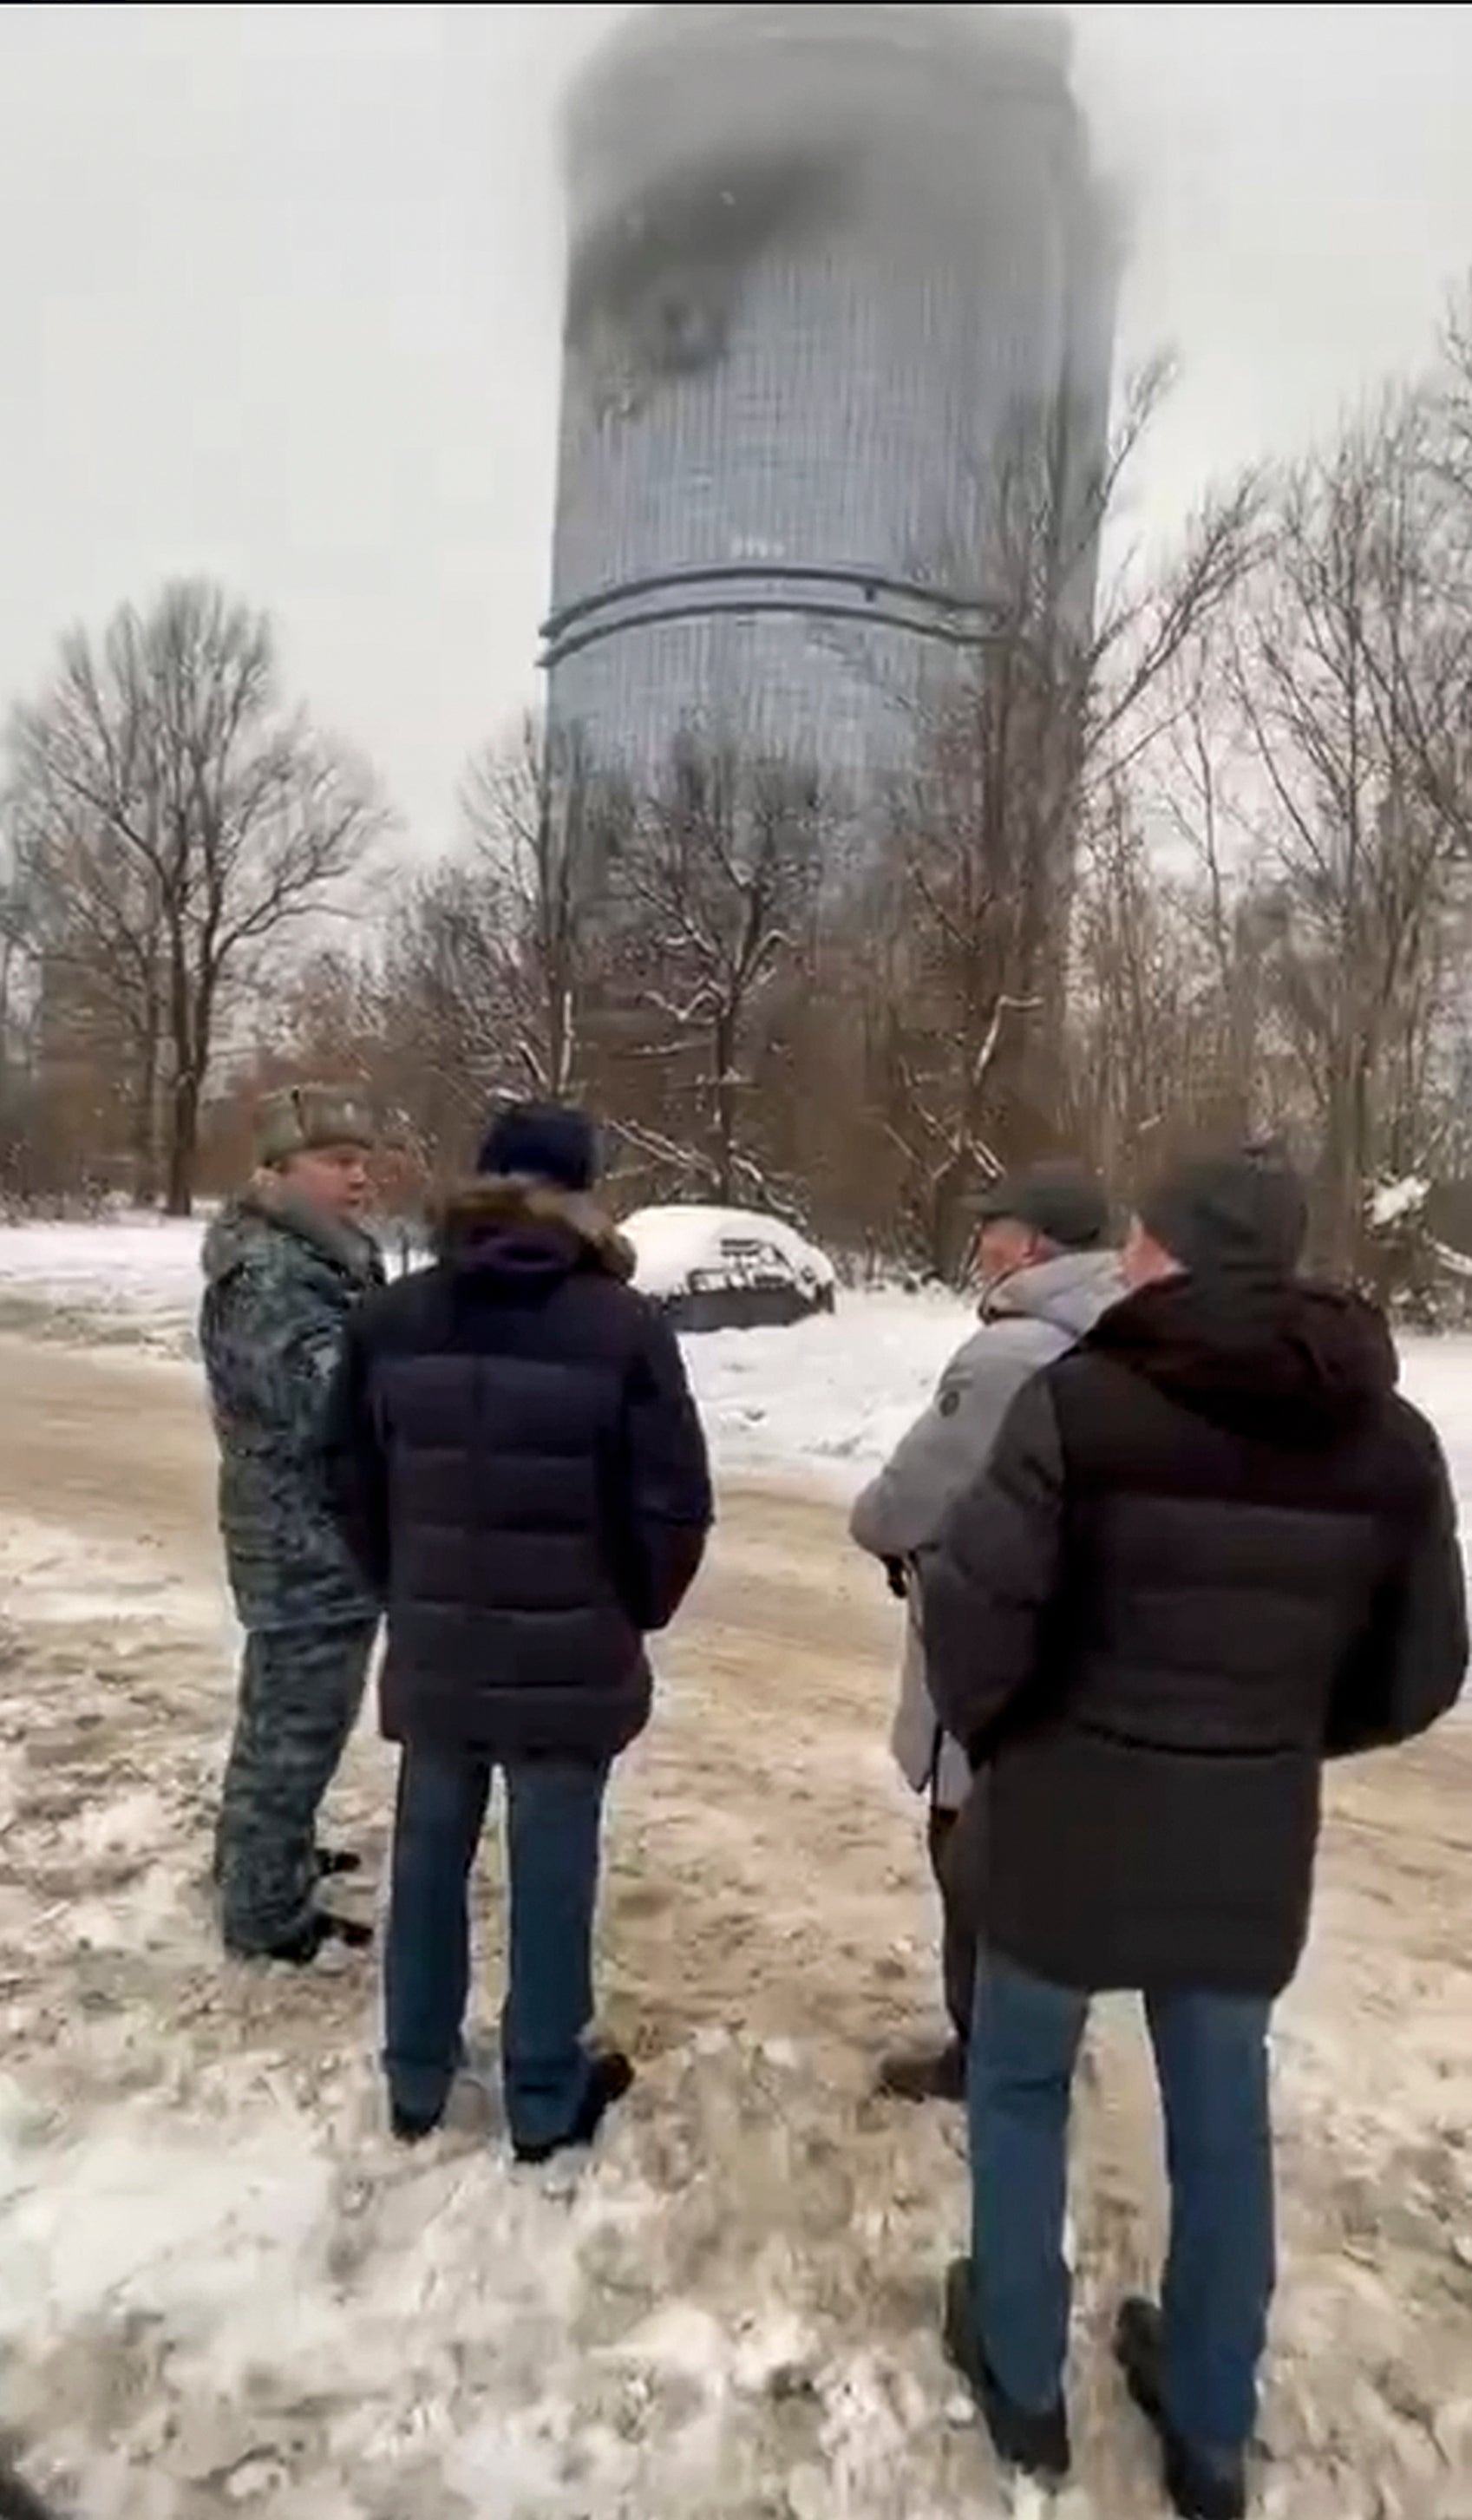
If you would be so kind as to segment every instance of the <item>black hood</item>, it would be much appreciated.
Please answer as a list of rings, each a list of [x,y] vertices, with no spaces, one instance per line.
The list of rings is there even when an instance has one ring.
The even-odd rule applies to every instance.
[[[1234,1433],[1293,1450],[1314,1450],[1331,1442],[1396,1389],[1399,1365],[1386,1321],[1375,1308],[1359,1297],[1295,1282],[1217,1282],[1182,1277],[1146,1287],[1106,1312],[1085,1341],[1196,1415]]]
[[[596,1269],[626,1282],[634,1273],[634,1253],[603,1209],[590,1195],[516,1176],[485,1175],[460,1187],[444,1201],[435,1219],[436,1258],[465,1281],[514,1290],[554,1285],[580,1269]]]

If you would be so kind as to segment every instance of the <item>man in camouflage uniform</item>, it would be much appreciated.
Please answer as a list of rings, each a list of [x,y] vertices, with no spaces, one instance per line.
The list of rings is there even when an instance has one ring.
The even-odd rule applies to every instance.
[[[324,1871],[351,1868],[351,1861],[318,1855],[316,1818],[361,1709],[378,1614],[339,1540],[326,1506],[325,1413],[349,1315],[383,1275],[377,1246],[362,1226],[374,1131],[362,1106],[347,1093],[308,1085],[271,1097],[260,1111],[256,1173],[249,1189],[224,1209],[205,1237],[201,1340],[220,1456],[219,1513],[230,1584],[245,1640],[237,1722],[224,1782],[214,1857],[225,1942],[232,1954],[308,1962],[328,1939],[363,1944],[368,1932],[321,1908],[317,1888]]]

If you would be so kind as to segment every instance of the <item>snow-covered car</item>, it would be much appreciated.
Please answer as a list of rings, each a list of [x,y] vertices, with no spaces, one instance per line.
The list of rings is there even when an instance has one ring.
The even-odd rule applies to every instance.
[[[782,1221],[755,1211],[691,1204],[643,1208],[623,1221],[621,1229],[637,1254],[636,1284],[661,1307],[677,1331],[688,1332],[786,1325],[833,1308],[836,1281],[832,1265],[820,1250]]]

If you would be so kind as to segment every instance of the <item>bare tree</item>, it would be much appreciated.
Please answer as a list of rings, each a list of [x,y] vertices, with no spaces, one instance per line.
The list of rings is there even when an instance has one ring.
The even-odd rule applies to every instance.
[[[1405,398],[1418,474],[1419,545],[1413,644],[1416,669],[1395,692],[1401,742],[1410,760],[1421,802],[1443,828],[1450,843],[1472,861],[1472,292],[1469,286],[1444,331],[1438,367],[1415,394]]]
[[[410,881],[399,895],[382,955],[380,1030],[404,1099],[413,1108],[425,1139],[448,1148],[472,1133],[490,1101],[509,1091],[515,1070],[513,1018],[506,995],[509,949],[501,888],[477,866],[458,857]]]
[[[9,1040],[18,1017],[23,976],[34,958],[35,928],[31,906],[19,872],[9,863],[9,852],[0,862],[0,1056]]]
[[[811,943],[822,871],[826,809],[818,774],[802,763],[751,753],[731,738],[706,743],[691,738],[681,742],[628,833],[617,866],[613,911],[620,961],[620,1060],[625,1076],[641,1065],[647,1083],[621,1127],[626,1142],[674,1178],[692,1181],[722,1202],[774,1192],[752,1144],[749,1121],[766,1023]]]
[[[38,703],[17,709],[8,728],[6,804],[15,846],[39,909],[46,965],[98,1007],[131,1046],[141,1116],[162,1102],[166,1203],[172,1213],[187,1213],[193,1198],[202,1099],[224,1029],[244,993],[281,976],[283,964],[358,867],[381,824],[366,773],[281,705],[270,623],[205,582],[170,584],[147,613],[123,607],[98,646],[81,630],[66,639],[53,687]]]
[[[65,1042],[67,1065],[75,1073],[86,1065],[119,1107],[136,1194],[148,1202],[157,1195],[161,1076],[165,1012],[165,964],[158,893],[139,860],[108,843],[91,809],[60,789],[32,757],[8,786],[6,811],[27,902],[44,1044],[52,1055]],[[113,1151],[106,1143],[91,1148],[93,1157]]]
[[[598,957],[600,905],[605,893],[609,859],[630,811],[620,784],[592,776],[581,743],[527,720],[513,744],[489,747],[474,758],[467,778],[462,801],[476,879],[491,922],[483,943],[495,969],[499,1013],[513,1067],[523,1089],[547,1100],[568,1100],[579,1088],[583,1021]]]
[[[1056,1141],[1064,1113],[1063,995],[1080,846],[1092,820],[1107,826],[1112,790],[1171,724],[1178,662],[1252,565],[1262,493],[1254,478],[1205,506],[1172,561],[1152,567],[1128,551],[1102,588],[1098,583],[1100,544],[1171,379],[1157,364],[1127,394],[1120,426],[1100,460],[1088,457],[1077,411],[1066,396],[1019,418],[977,488],[987,593],[969,658],[919,696],[914,771],[891,797],[892,923],[889,1129],[907,1157],[903,1195],[927,1263],[945,1271],[959,1254],[964,1192],[977,1175]]]
[[[1195,1038],[1210,975],[1174,889],[1162,881],[1130,793],[1122,779],[1088,833],[1081,854],[1075,914],[1067,1037],[1070,1115],[1078,1143],[1088,1147],[1107,1179],[1124,1186],[1155,1152],[1167,1120],[1196,1112]]]
[[[1444,718],[1449,664],[1443,608],[1434,591],[1438,524],[1417,400],[1397,397],[1346,432],[1338,447],[1286,474],[1276,497],[1270,553],[1242,611],[1228,664],[1231,696],[1250,743],[1261,795],[1253,815],[1259,854],[1258,894],[1277,1012],[1307,1090],[1320,1150],[1316,1229],[1318,1259],[1337,1274],[1353,1275],[1362,1259],[1364,1197],[1387,1149],[1387,1080],[1412,1034],[1435,1020],[1427,986],[1444,967],[1443,942],[1459,891],[1461,814],[1428,774],[1427,728]]]
[[[30,1101],[31,1067],[30,1014],[34,994],[33,941],[28,904],[12,869],[0,862],[0,1191],[11,1183],[23,1148]]]
[[[398,1079],[397,1094],[424,1144],[448,1148],[479,1128],[489,1103],[513,1095],[563,1101],[588,1090],[594,1047],[588,1036],[606,959],[607,929],[601,917],[608,862],[627,811],[618,788],[586,776],[578,747],[549,741],[530,720],[511,740],[486,746],[469,765],[462,794],[464,844],[452,857],[406,884],[396,901],[379,971],[379,1028],[386,1062]]]

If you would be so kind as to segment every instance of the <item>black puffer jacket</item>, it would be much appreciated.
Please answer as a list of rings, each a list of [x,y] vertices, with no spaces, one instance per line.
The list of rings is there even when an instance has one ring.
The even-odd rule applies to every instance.
[[[1016,1401],[987,1471],[959,1502],[921,1571],[927,1659],[944,1722],[989,1769],[988,1832],[959,1831],[958,1878],[988,1940],[1019,1964],[1054,1982],[1090,1989],[1182,1986],[1272,1996],[1293,1976],[1308,1927],[1323,1757],[1405,1739],[1429,1727],[1458,1696],[1468,1657],[1462,1570],[1447,1470],[1431,1427],[1394,1393],[1395,1357],[1380,1316],[1348,1298],[1289,1284],[1218,1292],[1185,1278],[1144,1290],[1108,1312],[1074,1354],[1039,1374]]]
[[[627,1282],[632,1255],[592,1201],[523,1182],[489,1177],[461,1192],[444,1215],[439,1262],[373,1298],[354,1321],[333,1405],[330,1451],[334,1501],[345,1538],[388,1615],[380,1712],[386,1735],[508,1760],[539,1755],[611,1759],[644,1728],[651,1696],[644,1635],[668,1623],[696,1571],[712,1513],[705,1447],[673,1333]]]

